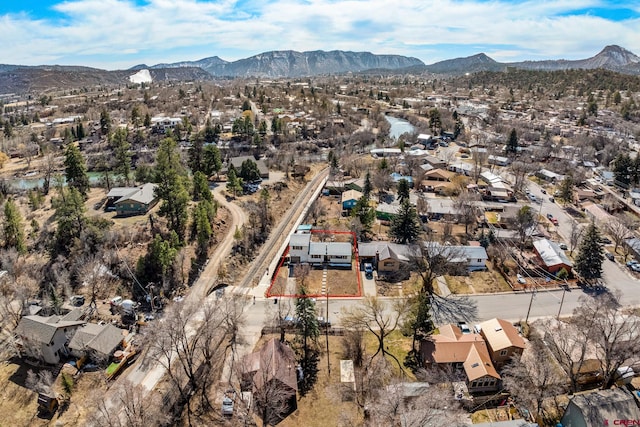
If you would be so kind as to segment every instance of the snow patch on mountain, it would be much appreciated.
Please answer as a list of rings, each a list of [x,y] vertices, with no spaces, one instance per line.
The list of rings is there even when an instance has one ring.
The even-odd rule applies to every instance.
[[[136,84],[147,83],[151,83],[153,80],[150,73],[148,69],[142,69],[136,73],[130,76],[129,75],[129,79],[132,83]]]

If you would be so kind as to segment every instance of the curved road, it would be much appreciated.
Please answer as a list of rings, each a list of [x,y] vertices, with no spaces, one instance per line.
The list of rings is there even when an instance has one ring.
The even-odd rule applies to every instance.
[[[222,206],[229,210],[231,217],[231,224],[227,233],[207,262],[204,269],[185,298],[185,304],[196,303],[203,300],[206,296],[212,284],[215,282],[219,268],[223,260],[230,254],[234,241],[235,230],[243,225],[247,219],[245,212],[237,205],[228,201],[223,194],[224,187],[220,185],[213,190],[214,199]],[[151,365],[142,363],[143,356],[141,360],[136,363],[133,369],[127,371],[126,378],[131,382],[133,386],[142,385],[147,391],[151,391],[162,378],[165,372],[165,368],[159,364]],[[160,327],[159,323],[153,326]]]

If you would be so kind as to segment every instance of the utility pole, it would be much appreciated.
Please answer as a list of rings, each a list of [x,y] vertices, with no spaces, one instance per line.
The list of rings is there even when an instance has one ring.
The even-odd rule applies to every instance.
[[[530,312],[532,305],[533,300],[537,292],[537,291],[535,288],[532,292],[530,302],[527,313],[525,321],[528,325],[528,320]]]
[[[325,329],[326,344],[327,358],[327,362],[328,374],[330,377],[330,363],[329,342],[328,338],[329,320],[329,288],[327,285],[326,294],[326,308]]]
[[[560,306],[557,317],[557,319],[558,321],[560,316],[565,296],[567,290],[568,284],[567,285],[565,280],[565,287],[563,288],[563,292],[560,304]]]

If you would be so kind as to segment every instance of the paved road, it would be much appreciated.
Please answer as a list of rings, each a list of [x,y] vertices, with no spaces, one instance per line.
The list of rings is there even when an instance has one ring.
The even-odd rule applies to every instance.
[[[640,282],[636,279],[627,271],[626,266],[605,259],[603,266],[603,278],[609,289],[621,291],[623,304],[633,306],[640,305]],[[558,219],[559,225],[557,231],[567,242],[571,232],[572,223],[575,221],[564,209],[561,205],[549,201],[549,196],[542,194],[541,187],[532,182],[529,187],[531,192],[537,197],[540,197],[543,201],[541,212],[543,216],[550,212],[554,217]],[[539,205],[533,205],[535,208]]]

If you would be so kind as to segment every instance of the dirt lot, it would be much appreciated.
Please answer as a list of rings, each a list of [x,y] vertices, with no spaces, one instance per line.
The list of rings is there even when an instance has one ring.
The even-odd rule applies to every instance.
[[[493,292],[506,292],[511,291],[511,287],[499,273],[493,270],[491,270],[484,272],[473,272],[466,276],[445,276],[447,284],[452,293],[457,294],[492,293]]]
[[[351,269],[347,269],[330,267],[326,269],[326,282],[329,294],[332,296],[356,296],[360,295],[360,289],[358,279],[359,271],[353,262]],[[324,272],[323,268],[311,268],[305,280],[308,295],[321,295]],[[273,295],[281,295],[286,293],[286,283],[289,278],[290,269],[284,265],[279,271],[270,292]]]

